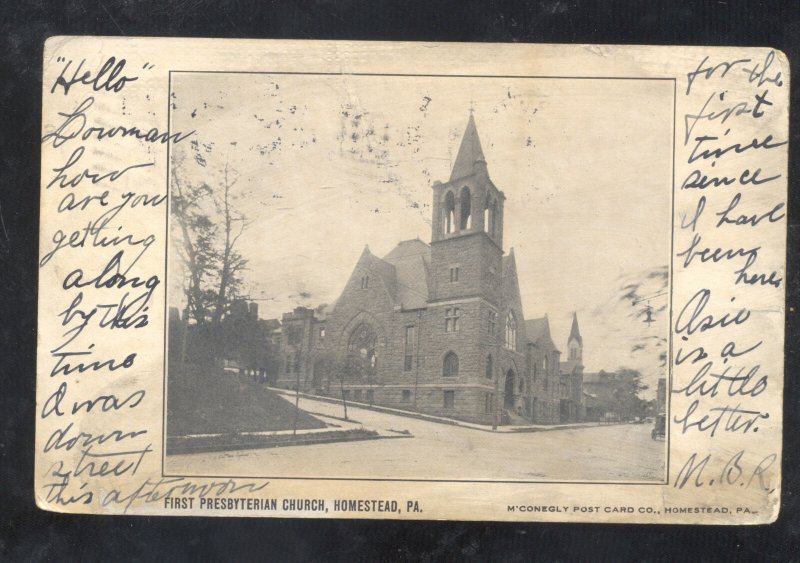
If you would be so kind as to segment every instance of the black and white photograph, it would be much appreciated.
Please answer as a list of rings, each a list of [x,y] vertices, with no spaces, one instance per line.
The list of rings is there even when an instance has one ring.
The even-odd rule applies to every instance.
[[[574,76],[469,76],[259,72],[207,72],[186,70],[170,72],[169,129],[192,136],[169,147],[164,475],[442,481],[664,483],[668,444],[672,218],[675,85],[673,80]]]

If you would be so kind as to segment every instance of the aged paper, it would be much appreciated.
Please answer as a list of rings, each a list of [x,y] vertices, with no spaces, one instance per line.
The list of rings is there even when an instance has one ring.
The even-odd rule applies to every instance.
[[[54,37],[45,46],[43,77],[41,233],[35,496],[40,507],[65,513],[733,524],[774,522],[780,501],[789,69],[784,54],[767,48],[456,44]]]

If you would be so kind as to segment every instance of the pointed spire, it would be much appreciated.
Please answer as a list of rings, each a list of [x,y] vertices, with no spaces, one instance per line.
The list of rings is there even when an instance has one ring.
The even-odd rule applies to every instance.
[[[485,164],[485,160],[477,130],[473,114],[471,109],[468,121],[452,171],[450,178],[451,181],[468,176],[474,173],[474,163],[480,162]]]
[[[579,344],[582,344],[582,338],[579,330],[577,317],[577,313],[574,311],[570,334],[568,340],[576,339]]]

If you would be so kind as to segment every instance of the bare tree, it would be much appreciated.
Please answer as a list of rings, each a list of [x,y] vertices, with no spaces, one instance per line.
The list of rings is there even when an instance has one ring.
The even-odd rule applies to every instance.
[[[178,228],[174,233],[178,243],[179,254],[185,268],[184,290],[188,315],[207,339],[205,346],[213,348],[207,351],[217,357],[222,353],[221,325],[240,289],[247,261],[236,248],[239,240],[249,224],[246,218],[235,206],[236,195],[234,191],[238,178],[227,157],[216,182],[214,172],[208,170],[208,161],[197,152],[193,161],[206,171],[198,178],[197,170],[190,170],[184,155],[176,156],[172,166],[171,207],[173,219]],[[207,153],[211,152],[210,146],[205,145]],[[200,150],[196,144],[194,151]]]
[[[225,315],[229,310],[230,304],[240,288],[242,280],[241,275],[246,268],[247,262],[237,250],[236,245],[249,223],[244,215],[236,209],[233,203],[232,189],[239,179],[230,169],[226,158],[221,186],[221,196],[215,200],[222,219],[222,246],[219,252],[218,282],[212,318],[212,324],[217,327]]]

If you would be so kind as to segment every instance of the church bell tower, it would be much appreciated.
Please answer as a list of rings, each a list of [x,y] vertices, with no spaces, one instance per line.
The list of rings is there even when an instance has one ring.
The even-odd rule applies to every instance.
[[[503,248],[503,215],[505,196],[491,181],[473,114],[471,113],[448,181],[444,183],[437,181],[433,185],[432,244],[432,269],[435,301],[469,296],[482,296],[491,302],[500,303],[501,271]]]

